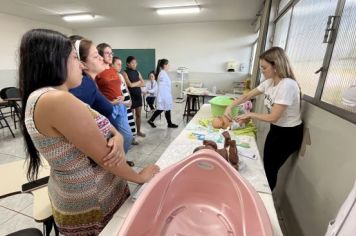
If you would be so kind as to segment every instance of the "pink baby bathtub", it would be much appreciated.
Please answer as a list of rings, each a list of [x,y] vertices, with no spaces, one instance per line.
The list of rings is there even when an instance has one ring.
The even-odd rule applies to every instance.
[[[273,236],[273,231],[264,205],[258,194],[249,183],[245,180],[221,157],[216,152],[209,150],[202,150],[163,170],[150,181],[134,204],[119,233],[120,236],[226,236]]]

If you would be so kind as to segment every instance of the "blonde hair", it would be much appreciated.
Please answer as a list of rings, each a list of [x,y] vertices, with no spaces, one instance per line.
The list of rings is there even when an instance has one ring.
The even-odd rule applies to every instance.
[[[282,48],[278,47],[273,47],[261,54],[259,58],[264,60],[273,65],[275,69],[277,74],[281,79],[286,78],[290,78],[294,80],[296,80],[296,78],[293,71],[288,58],[285,52]]]
[[[273,47],[261,54],[259,58],[264,60],[271,64],[275,69],[278,76],[282,79],[286,78],[290,78],[296,81],[298,85],[300,92],[300,108],[301,106],[302,92],[299,84],[297,81],[291,66],[288,58],[285,52],[282,48],[278,47]]]

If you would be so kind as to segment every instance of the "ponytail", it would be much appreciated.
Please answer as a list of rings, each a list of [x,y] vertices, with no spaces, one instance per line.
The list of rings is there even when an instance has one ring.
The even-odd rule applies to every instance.
[[[161,68],[160,67],[161,59],[159,59],[157,63],[157,65],[155,73],[155,76],[157,79],[160,72]]]
[[[158,79],[158,76],[160,72],[164,67],[164,65],[166,65],[170,62],[166,59],[159,59],[157,63],[156,74],[155,72],[156,80]]]

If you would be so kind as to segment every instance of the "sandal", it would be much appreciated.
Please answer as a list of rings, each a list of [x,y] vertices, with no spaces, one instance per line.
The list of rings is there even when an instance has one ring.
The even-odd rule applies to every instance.
[[[126,161],[127,164],[131,167],[135,166],[134,162],[132,161]]]

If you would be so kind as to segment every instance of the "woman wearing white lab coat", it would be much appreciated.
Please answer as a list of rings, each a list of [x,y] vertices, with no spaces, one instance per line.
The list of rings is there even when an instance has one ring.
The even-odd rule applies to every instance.
[[[157,109],[152,116],[148,121],[152,128],[155,128],[154,120],[164,111],[166,120],[167,120],[168,128],[176,128],[179,126],[177,125],[172,123],[171,118],[171,111],[173,103],[171,91],[171,80],[169,77],[167,72],[169,68],[169,63],[167,59],[161,59],[159,60],[158,60],[156,72],[158,85],[157,104]]]

